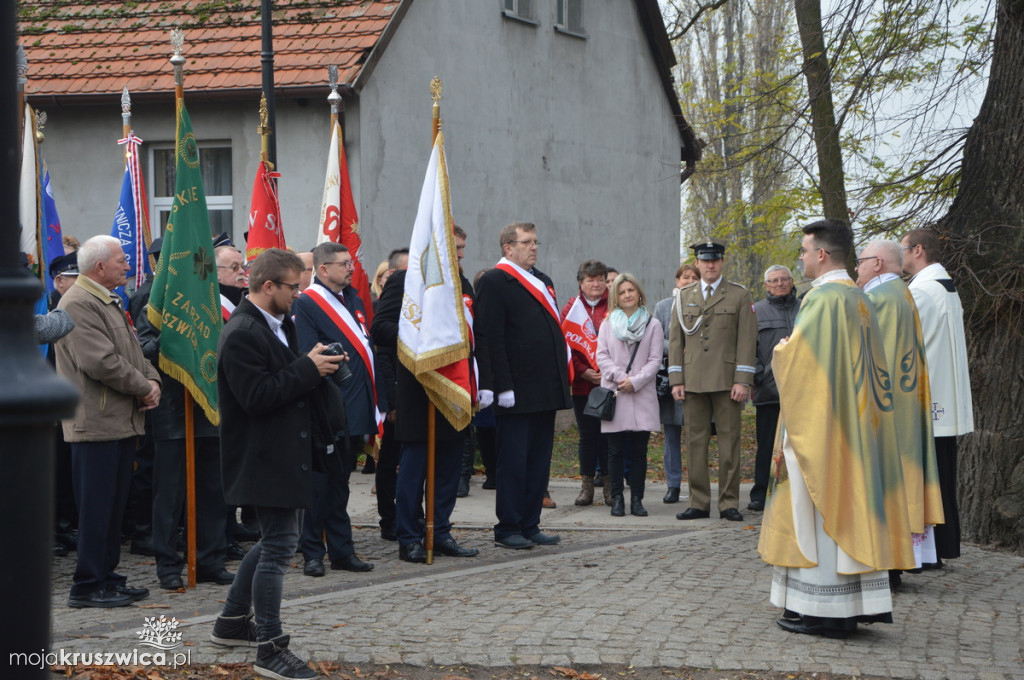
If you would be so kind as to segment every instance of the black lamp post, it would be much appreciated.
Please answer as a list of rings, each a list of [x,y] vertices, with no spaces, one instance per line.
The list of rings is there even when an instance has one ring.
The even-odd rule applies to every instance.
[[[268,143],[268,159],[274,168],[278,170],[276,155],[276,111],[274,85],[274,62],[272,20],[272,0],[261,0],[261,21],[262,43],[261,57],[262,77],[262,89],[267,101],[268,121],[270,132]]]
[[[4,528],[4,542],[11,553],[3,561],[0,582],[0,663],[5,667],[4,678],[49,678],[49,671],[41,662],[34,666],[12,662],[12,654],[39,654],[50,647],[50,606],[53,516],[53,494],[54,422],[73,413],[78,396],[74,388],[54,373],[44,360],[34,337],[33,306],[43,292],[38,280],[26,274],[19,263],[20,244],[18,194],[20,167],[18,99],[16,93],[16,37],[17,3],[3,3],[0,12],[0,186],[7,188],[4,200],[0,201],[0,350],[0,523]]]

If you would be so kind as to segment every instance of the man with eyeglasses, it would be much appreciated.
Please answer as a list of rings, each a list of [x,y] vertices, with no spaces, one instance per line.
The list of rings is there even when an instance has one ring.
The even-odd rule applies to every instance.
[[[674,399],[683,402],[687,444],[690,508],[676,515],[679,520],[701,519],[710,517],[711,494],[708,455],[713,420],[716,428],[719,454],[719,481],[718,508],[721,518],[730,521],[742,521],[744,516],[738,511],[740,484],[740,436],[742,408],[749,397],[755,371],[757,324],[750,294],[743,286],[724,279],[722,275],[725,244],[709,240],[692,245],[701,279],[697,284],[676,290],[676,299],[670,323],[668,373]]]
[[[854,247],[850,225],[835,218],[805,225],[800,254],[805,276],[812,279],[812,288],[803,299],[791,336],[775,347],[772,364],[780,396],[781,450],[775,456],[758,548],[763,561],[773,565],[770,602],[784,611],[777,624],[788,632],[836,638],[849,637],[860,623],[892,622],[892,601],[887,570],[913,568],[914,558],[899,458],[891,454],[885,428],[891,421],[893,398],[887,360],[871,305],[846,271],[846,262]]]
[[[937,558],[936,563],[926,563],[924,568],[941,568],[943,560],[960,557],[960,524],[957,500],[957,436],[973,432],[974,426],[971,387],[966,348],[962,303],[952,278],[939,262],[940,244],[936,233],[930,229],[913,229],[902,238],[903,271],[912,276],[908,286],[918,308],[928,365],[931,391],[930,405],[945,523],[935,527]]]
[[[251,263],[249,296],[241,301],[222,331],[218,347],[218,392],[221,421],[220,429],[225,497],[230,504],[255,506],[262,539],[244,556],[210,638],[220,646],[257,647],[255,666],[260,675],[278,678],[313,678],[318,675],[289,649],[290,637],[282,633],[280,614],[284,577],[298,544],[302,509],[308,507],[313,494],[315,471],[327,469],[336,431],[341,430],[341,397],[334,385],[323,378],[336,372],[344,357],[324,354],[325,346],[317,344],[306,354],[300,354],[295,326],[289,314],[298,295],[303,262],[293,253],[271,247],[262,253]]]
[[[934,526],[943,524],[943,514],[931,422],[929,378],[921,326],[913,296],[902,279],[902,250],[899,242],[879,239],[869,243],[857,259],[857,282],[871,302],[879,327],[888,362],[887,367],[892,384],[895,446],[901,457],[916,564],[919,569],[923,562],[936,562]],[[892,587],[900,585],[902,578],[898,570],[890,573]]]
[[[373,570],[373,565],[360,559],[355,552],[348,509],[350,475],[366,436],[376,434],[387,410],[383,383],[378,381],[374,369],[374,353],[361,300],[351,283],[355,262],[347,247],[340,243],[324,242],[313,248],[314,279],[293,307],[300,352],[320,344],[340,343],[345,351],[347,371],[341,368],[334,378],[343,395],[347,423],[343,432],[338,432],[338,450],[336,454],[341,466],[332,466],[327,473],[315,476],[316,487],[312,503],[305,515],[300,549],[305,559],[303,574],[313,577],[324,576],[324,555],[330,555],[331,569],[361,572]]]
[[[763,512],[779,415],[779,395],[771,364],[774,348],[782,340],[791,334],[800,303],[796,295],[791,271],[782,264],[774,264],[767,269],[764,276],[766,298],[754,304],[754,310],[758,325],[755,371],[753,379],[752,400],[756,414],[755,426],[757,447],[755,460],[754,481],[747,508],[752,511]]]
[[[214,243],[214,250],[223,318],[226,323],[235,308],[241,301],[244,296],[244,289],[246,285],[246,274],[241,252],[223,235]]]
[[[561,327],[561,319],[551,278],[536,268],[539,242],[535,225],[528,223],[513,223],[503,228],[498,237],[503,256],[496,266],[482,275],[477,286],[477,309],[474,324],[482,401],[496,394],[495,416],[497,425],[497,470],[495,546],[511,549],[529,549],[536,545],[555,545],[561,537],[541,532],[539,525],[544,495],[547,487],[557,410],[572,408],[568,376],[570,355]]]

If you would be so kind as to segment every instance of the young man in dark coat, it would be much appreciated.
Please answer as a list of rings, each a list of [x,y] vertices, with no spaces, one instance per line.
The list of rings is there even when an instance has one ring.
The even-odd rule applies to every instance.
[[[569,354],[560,324],[560,317],[551,279],[535,268],[539,243],[534,224],[514,223],[502,229],[498,239],[504,255],[497,265],[482,276],[477,287],[477,309],[474,323],[481,389],[494,393],[498,440],[495,545],[512,549],[527,549],[537,545],[554,545],[560,537],[541,533],[539,526],[542,504],[548,480],[556,410],[572,408],[568,376]]]
[[[307,355],[299,356],[295,329],[289,313],[298,294],[304,264],[295,254],[270,248],[255,260],[250,271],[250,296],[239,304],[222,332],[218,349],[218,385],[225,498],[229,504],[255,506],[262,539],[245,555],[210,639],[224,646],[258,646],[256,671],[275,678],[314,678],[316,674],[289,650],[290,637],[281,633],[280,608],[284,575],[298,544],[301,512],[312,496],[314,468],[324,469],[334,457],[334,434],[341,426],[330,414],[341,405],[335,387],[321,378],[335,372],[344,357],[323,354],[324,346],[318,344]]]

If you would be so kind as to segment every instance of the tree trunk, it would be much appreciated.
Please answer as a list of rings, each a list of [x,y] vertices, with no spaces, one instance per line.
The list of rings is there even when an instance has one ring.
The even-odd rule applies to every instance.
[[[1024,553],[1024,413],[1020,398],[1024,377],[1024,185],[1024,92],[1020,82],[1020,68],[1024,61],[1024,0],[999,0],[992,64],[986,96],[966,139],[959,190],[949,212],[936,226],[943,244],[942,260],[956,281],[967,315],[967,338],[974,405],[975,432],[960,439],[959,486],[961,516],[965,538]]]
[[[819,173],[819,187],[822,198],[824,217],[850,221],[847,207],[840,135],[836,122],[832,94],[830,67],[827,56],[822,25],[820,0],[795,0],[795,13],[802,46],[804,61],[803,71],[807,83],[814,140],[816,148]]]

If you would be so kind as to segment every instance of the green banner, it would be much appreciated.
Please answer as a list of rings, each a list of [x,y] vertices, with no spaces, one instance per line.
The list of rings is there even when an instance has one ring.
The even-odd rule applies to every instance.
[[[147,312],[150,322],[160,330],[160,368],[185,386],[213,424],[220,425],[217,401],[217,345],[223,322],[208,213],[200,166],[199,151],[183,99],[177,99],[176,168],[175,192],[169,220],[164,230],[160,259],[153,283]]]

